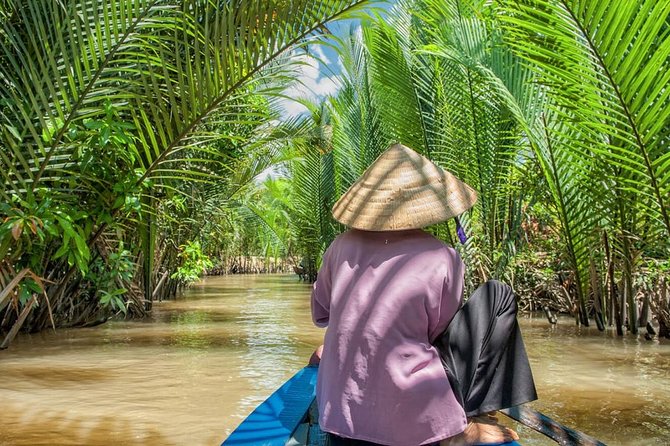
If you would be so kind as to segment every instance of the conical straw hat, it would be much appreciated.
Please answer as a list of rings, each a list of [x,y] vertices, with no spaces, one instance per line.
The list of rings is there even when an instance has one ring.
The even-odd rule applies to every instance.
[[[372,231],[391,231],[422,228],[457,216],[473,206],[477,198],[476,192],[469,186],[411,149],[401,144],[394,144],[377,159],[334,205],[332,212],[336,220],[351,228]]]

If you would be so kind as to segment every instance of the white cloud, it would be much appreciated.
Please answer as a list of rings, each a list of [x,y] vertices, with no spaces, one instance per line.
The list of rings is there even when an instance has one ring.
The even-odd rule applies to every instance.
[[[306,99],[313,102],[317,102],[328,96],[336,93],[340,86],[336,75],[330,72],[328,68],[322,67],[323,63],[326,67],[334,64],[339,64],[339,60],[333,61],[327,56],[319,45],[315,45],[310,47],[311,54],[303,54],[296,57],[297,66],[295,70],[296,78],[295,82],[286,89],[284,93],[288,98],[280,100],[279,103],[284,112],[287,116],[292,117],[299,115],[307,111],[303,105],[289,98],[298,99]],[[338,73],[340,72],[339,65],[333,69]]]

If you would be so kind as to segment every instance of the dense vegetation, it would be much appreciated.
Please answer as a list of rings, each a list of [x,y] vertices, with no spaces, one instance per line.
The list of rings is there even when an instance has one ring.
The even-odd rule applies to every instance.
[[[290,122],[272,126],[268,124],[276,117],[269,103],[292,75],[292,51],[323,30],[326,22],[353,14],[364,1],[330,0],[315,2],[311,0],[218,1],[212,0],[1,0],[0,5],[0,173],[4,181],[0,194],[0,331],[10,331],[3,347],[20,327],[35,331],[50,325],[67,326],[94,324],[113,314],[142,315],[151,308],[152,299],[174,294],[176,288],[209,265],[204,251],[226,246],[239,229],[233,204],[249,182],[279,156],[278,147],[300,134],[300,125]]]
[[[515,286],[525,306],[569,312],[586,326],[592,316],[600,329],[613,324],[621,334],[625,326],[634,333],[649,321],[651,309],[668,334],[668,279],[670,176],[669,5],[654,1],[615,2],[587,1],[419,1],[400,2],[386,18],[373,18],[358,32],[335,40],[344,66],[342,90],[322,107],[311,109],[316,138],[287,177],[291,179],[290,225],[303,231],[302,238],[321,241],[321,251],[341,228],[335,227],[327,214],[332,204],[390,142],[399,141],[419,150],[475,187],[481,196],[475,208],[461,219],[469,238],[460,248],[469,267],[469,289],[490,277],[502,278]],[[458,242],[454,221],[432,229],[451,243]],[[303,249],[309,265],[315,264],[319,254]]]
[[[399,141],[421,152],[474,186],[481,199],[460,221],[469,238],[461,245],[453,220],[430,229],[459,248],[467,264],[469,288],[493,276],[513,284],[525,307],[570,312],[580,324],[612,325],[635,332],[655,315],[666,335],[670,320],[668,297],[670,262],[670,4],[653,0],[494,0],[402,0],[381,17],[368,9],[361,26],[344,35],[320,37],[328,20],[351,14],[371,1],[257,1],[171,0],[82,1],[2,0],[0,5],[0,134],[4,188],[0,190],[0,330],[92,324],[120,312],[134,317],[149,311],[153,299],[172,296],[178,287],[233,255],[283,257],[314,279],[322,251],[342,229],[329,215],[332,204],[390,142]],[[291,56],[318,43],[337,49],[343,67],[339,92],[297,119],[279,121],[276,100],[292,77],[295,61]],[[279,174],[260,183],[255,177],[270,166]]]

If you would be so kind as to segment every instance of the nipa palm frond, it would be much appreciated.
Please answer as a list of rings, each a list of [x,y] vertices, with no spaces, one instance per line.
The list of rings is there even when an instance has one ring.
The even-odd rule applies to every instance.
[[[634,193],[629,206],[650,216],[652,227],[646,229],[657,240],[662,230],[666,239],[670,233],[670,185],[668,173],[670,162],[667,124],[670,120],[670,89],[666,88],[670,80],[670,30],[667,25],[670,15],[670,3],[647,0],[620,2],[612,0],[600,1],[541,0],[537,1],[502,1],[506,12],[503,18],[510,37],[509,42],[536,70],[549,94],[563,112],[564,119],[572,123],[579,136],[572,143],[578,149],[595,157],[600,162],[617,166],[620,186]]]
[[[201,141],[227,137],[207,131],[206,124],[212,120],[243,122],[249,118],[240,107],[239,98],[251,92],[261,70],[285,50],[329,20],[364,1],[302,1],[295,2],[247,0],[239,4],[201,0],[122,0],[115,2],[100,1],[15,0],[16,19],[3,22],[0,52],[2,83],[2,143],[12,151],[2,159],[4,180],[9,186],[1,191],[6,200],[10,194],[37,188],[43,180],[48,187],[66,181],[69,175],[81,174],[77,150],[84,143],[78,137],[88,121],[104,121],[108,103],[133,137],[137,148],[136,160],[130,162],[142,172],[137,184],[150,177],[171,177],[172,171],[155,172],[186,147],[197,147]],[[202,172],[184,169],[196,180]],[[233,110],[223,114],[219,110]]]

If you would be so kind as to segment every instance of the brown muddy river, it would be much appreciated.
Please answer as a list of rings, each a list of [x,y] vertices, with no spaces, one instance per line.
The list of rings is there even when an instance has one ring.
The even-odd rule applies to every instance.
[[[314,348],[319,345],[324,331],[312,326],[309,313],[309,287],[292,276],[231,276],[210,278],[190,289],[184,299],[155,305],[152,319],[144,321],[114,322],[91,328],[19,336],[8,351],[0,351],[0,445],[219,445],[247,414],[304,364]],[[542,318],[520,318],[540,397],[532,406],[570,427],[575,427],[611,445],[670,445],[670,342],[647,341],[576,327],[571,319],[563,319],[553,328]],[[555,444],[526,429],[518,428],[524,445],[546,445]]]

